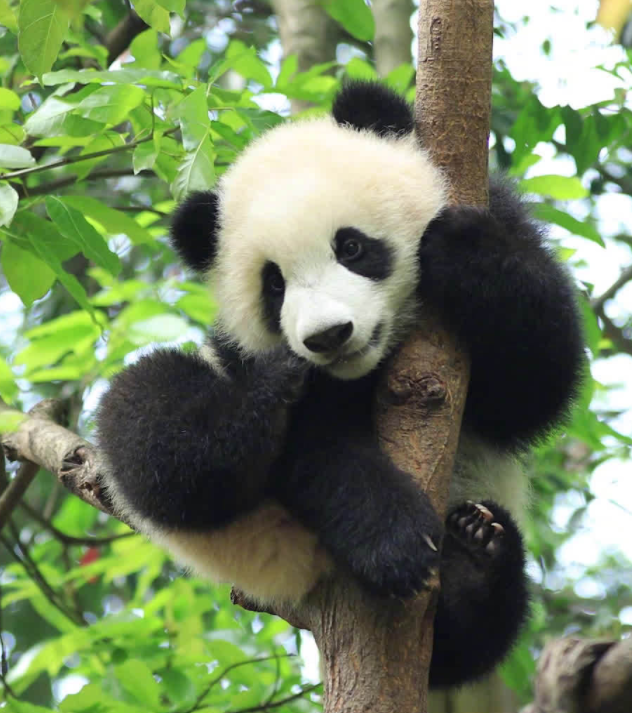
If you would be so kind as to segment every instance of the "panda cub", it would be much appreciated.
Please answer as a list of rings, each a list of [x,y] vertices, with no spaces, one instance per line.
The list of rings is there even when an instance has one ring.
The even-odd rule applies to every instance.
[[[572,282],[544,243],[543,234],[505,184],[492,185],[490,209],[447,206],[445,180],[416,140],[411,109],[402,98],[379,84],[349,82],[336,97],[331,117],[288,123],[268,131],[245,150],[212,191],[194,193],[176,211],[171,240],[186,264],[209,280],[220,308],[214,330],[198,353],[160,348],[115,377],[97,412],[98,438],[105,459],[104,484],[115,511],[198,573],[232,583],[258,602],[298,601],[335,567],[347,569],[363,587],[380,596],[413,597],[440,562],[442,581],[430,677],[433,687],[459,684],[485,674],[508,652],[525,618],[528,602],[523,543],[514,519],[524,510],[527,488],[518,457],[561,420],[577,390],[584,354]],[[387,358],[414,328],[420,305],[431,304],[467,347],[471,360],[471,377],[450,495],[451,512],[442,524],[425,493],[379,449],[372,413],[375,390]]]

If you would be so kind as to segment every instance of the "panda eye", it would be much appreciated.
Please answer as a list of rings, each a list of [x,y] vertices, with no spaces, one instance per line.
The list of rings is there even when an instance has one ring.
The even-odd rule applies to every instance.
[[[355,238],[347,238],[342,244],[340,248],[340,256],[347,260],[354,260],[360,257],[363,252],[363,247],[361,242]]]
[[[266,267],[264,279],[264,287],[267,292],[276,295],[280,295],[284,293],[285,287],[285,282],[278,266],[273,263],[269,263]]]

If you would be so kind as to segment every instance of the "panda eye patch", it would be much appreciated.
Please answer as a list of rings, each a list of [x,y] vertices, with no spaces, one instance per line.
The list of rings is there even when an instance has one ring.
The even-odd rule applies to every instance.
[[[262,304],[263,314],[266,324],[273,333],[280,333],[281,310],[283,305],[285,293],[285,281],[278,265],[268,260],[263,267],[261,275],[262,283]]]
[[[279,296],[283,294],[285,289],[285,282],[280,269],[276,263],[269,262],[264,266],[263,275],[264,290],[272,295]]]
[[[353,273],[372,280],[380,281],[389,277],[392,271],[394,256],[391,246],[384,240],[370,237],[357,228],[351,227],[344,227],[337,230],[334,238],[333,247],[336,257],[339,263]]]

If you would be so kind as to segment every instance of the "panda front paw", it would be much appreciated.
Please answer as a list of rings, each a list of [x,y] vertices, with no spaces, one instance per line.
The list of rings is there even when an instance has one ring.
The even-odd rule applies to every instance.
[[[392,518],[386,513],[382,522],[369,533],[365,529],[364,537],[347,552],[347,561],[353,574],[372,592],[380,596],[406,599],[414,596],[425,588],[429,579],[438,571],[443,530],[441,523],[425,493],[420,493],[421,497],[414,505],[402,503]]]
[[[483,558],[482,562],[487,561],[489,567],[496,560],[512,555],[521,560],[523,553],[522,541],[517,527],[508,512],[496,503],[492,501],[482,501],[477,503],[468,501],[456,507],[449,513],[446,522],[446,531],[448,536],[455,538],[459,543],[473,554]]]
[[[456,508],[447,518],[448,531],[460,539],[463,543],[492,555],[502,547],[505,534],[505,530],[502,525],[494,520],[494,513],[483,504],[469,501]]]

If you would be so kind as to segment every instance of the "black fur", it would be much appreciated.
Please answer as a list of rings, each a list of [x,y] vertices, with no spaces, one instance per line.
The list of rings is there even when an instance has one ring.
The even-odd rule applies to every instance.
[[[337,230],[334,240],[334,244],[338,261],[352,272],[376,281],[381,281],[389,277],[392,271],[393,255],[391,247],[382,240],[371,238],[358,229],[351,227],[345,227]],[[358,255],[350,258],[345,255],[344,248],[346,241],[353,241],[359,243],[360,251]]]
[[[392,135],[406,135],[414,130],[414,119],[410,105],[404,98],[378,83],[358,81],[349,81],[343,85],[334,102],[332,110],[333,116],[337,123],[344,125],[349,125],[358,130],[369,130],[382,137]]]
[[[456,681],[463,683],[483,675],[504,658],[518,634],[526,617],[529,597],[524,573],[525,557],[520,533],[508,512],[492,501],[481,501],[493,517],[489,522],[480,517],[475,504],[464,504],[449,513],[442,552],[441,577],[441,589],[435,621],[432,664],[430,672],[430,686],[435,687],[451,686]]]
[[[288,405],[300,391],[305,366],[282,350],[257,359],[243,360],[232,347],[223,344],[218,350],[230,379],[221,377],[198,355],[171,349],[156,350],[116,376],[101,402],[97,415],[99,442],[108,462],[117,464],[115,478],[126,499],[134,504],[139,514],[163,526],[205,530],[223,525],[261,502],[271,465],[283,450]]]
[[[280,323],[281,319],[281,314],[284,298],[285,286],[282,274],[277,264],[267,260],[262,270],[261,281],[262,279],[262,297],[264,318],[269,329],[274,333],[280,333],[281,329]]]
[[[408,597],[421,588],[440,556],[432,548],[439,545],[443,528],[424,493],[380,451],[372,417],[374,394],[383,366],[358,381],[338,381],[280,350],[265,357],[243,359],[233,346],[212,341],[224,368],[221,376],[199,357],[170,350],[155,351],[116,377],[98,412],[99,441],[111,469],[106,478],[114,479],[139,514],[163,525],[208,530],[222,526],[269,496],[278,499],[306,526],[313,529],[340,566],[348,568],[367,588],[381,595]],[[542,236],[506,186],[493,186],[490,210],[451,207],[430,225],[421,240],[419,298],[441,310],[471,352],[472,374],[464,427],[504,450],[517,451],[548,431],[565,413],[577,389],[583,358],[579,319],[570,281],[543,244]],[[522,540],[510,516],[493,502],[486,503],[502,533],[465,504],[448,522],[441,562],[441,588],[430,680],[434,686],[456,685],[489,671],[511,647],[528,607]],[[335,120],[384,134],[411,130],[412,114],[401,98],[376,85],[353,83],[344,89],[334,105]],[[173,237],[184,259],[193,266],[207,266],[214,254],[215,199],[197,193],[177,212]],[[367,242],[367,255],[376,246]]]
[[[219,214],[219,196],[212,191],[199,191],[193,193],[179,206],[174,215],[171,228],[171,243],[173,247],[188,267],[198,272],[202,272],[209,267],[215,257]]]
[[[544,244],[542,232],[528,217],[520,201],[505,183],[491,184],[490,210],[460,206],[446,209],[426,230],[420,249],[420,295],[439,308],[444,318],[461,337],[469,349],[472,365],[464,422],[468,428],[501,448],[520,450],[544,435],[565,416],[572,399],[577,393],[584,361],[580,319],[572,285],[566,273]]]

